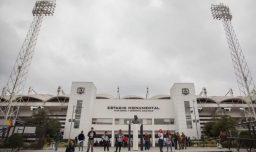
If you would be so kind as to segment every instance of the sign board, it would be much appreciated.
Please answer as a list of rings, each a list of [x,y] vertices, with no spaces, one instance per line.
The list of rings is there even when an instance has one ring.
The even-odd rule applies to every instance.
[[[154,112],[160,109],[159,107],[155,106],[108,106],[107,108],[108,110],[112,110],[116,112]]]

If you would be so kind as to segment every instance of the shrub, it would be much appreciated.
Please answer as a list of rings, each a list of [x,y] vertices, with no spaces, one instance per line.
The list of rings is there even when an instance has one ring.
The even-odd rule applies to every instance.
[[[19,148],[23,146],[23,144],[24,144],[22,135],[18,134],[14,134],[10,136],[7,141],[7,146],[10,148],[14,149],[15,148]]]

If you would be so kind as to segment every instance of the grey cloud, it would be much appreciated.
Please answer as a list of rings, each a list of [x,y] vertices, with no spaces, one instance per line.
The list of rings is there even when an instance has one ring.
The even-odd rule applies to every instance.
[[[103,92],[116,95],[116,88],[119,84],[122,96],[131,94],[145,96],[145,87],[150,86],[150,95],[163,94],[168,94],[172,84],[176,82],[194,82],[198,94],[203,86],[207,87],[210,95],[223,95],[231,87],[238,93],[235,78],[224,31],[221,22],[213,20],[210,11],[210,4],[219,2],[199,0],[192,1],[178,0],[106,0],[91,0],[87,1],[79,0],[75,2],[67,0],[57,1],[55,16],[45,18],[40,32],[36,49],[28,77],[27,86],[31,86],[42,93],[56,93],[56,89],[59,84],[69,93],[71,81],[92,81],[96,84],[99,93]],[[21,45],[32,19],[31,11],[35,1],[33,0],[23,2],[3,0],[0,4],[0,27],[1,32],[0,41],[1,54],[0,59],[0,87],[4,86]],[[253,76],[256,74],[254,57],[256,54],[254,50],[255,46],[254,39],[256,33],[254,29],[256,23],[254,19],[256,12],[254,8],[255,0],[241,1],[226,1],[234,16],[233,23]],[[6,15],[9,11],[14,13]]]

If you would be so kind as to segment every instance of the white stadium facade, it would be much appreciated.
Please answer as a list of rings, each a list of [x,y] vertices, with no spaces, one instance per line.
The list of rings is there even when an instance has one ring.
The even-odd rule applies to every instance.
[[[124,134],[128,135],[128,125],[136,114],[143,125],[143,132],[151,135],[152,139],[151,140],[153,147],[157,141],[156,135],[159,129],[168,130],[175,132],[183,132],[192,139],[195,138],[200,138],[203,133],[202,129],[205,123],[211,121],[215,115],[218,117],[225,115],[229,115],[237,120],[237,122],[241,122],[246,116],[245,110],[248,106],[247,104],[248,98],[240,96],[208,96],[205,94],[196,95],[195,88],[193,83],[175,83],[171,88],[168,95],[159,95],[146,98],[135,96],[115,97],[111,95],[101,94],[97,94],[96,86],[91,82],[72,82],[71,91],[69,95],[64,95],[34,94],[21,96],[17,96],[15,99],[22,98],[22,102],[13,102],[14,106],[20,106],[18,121],[28,117],[32,117],[33,111],[40,107],[48,111],[50,117],[58,119],[62,126],[62,130],[64,134],[64,139],[72,138],[73,139],[82,131],[87,132],[92,126],[98,135],[102,135],[105,130],[113,137],[117,133],[119,129],[122,129]],[[114,138],[110,138],[113,146]],[[5,98],[1,98],[2,102],[4,102]]]

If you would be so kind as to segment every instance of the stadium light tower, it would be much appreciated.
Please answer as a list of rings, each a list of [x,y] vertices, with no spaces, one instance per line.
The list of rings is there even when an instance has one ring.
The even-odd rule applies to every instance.
[[[247,102],[248,106],[247,110],[246,108],[248,114],[246,119],[247,121],[252,120],[256,120],[256,116],[252,98],[255,93],[255,85],[248,66],[237,38],[234,30],[231,23],[232,17],[229,7],[228,7],[223,4],[218,4],[220,5],[211,5],[211,11],[214,19],[221,20],[223,24],[226,35],[226,37],[229,47],[231,51],[231,56],[236,77],[238,85],[238,87],[241,93],[249,98],[249,102]]]
[[[23,100],[19,97],[18,100],[14,101],[16,95],[18,95],[23,91],[29,68],[29,67],[31,63],[36,44],[37,39],[40,29],[44,16],[49,16],[53,15],[55,8],[56,4],[55,0],[38,0],[40,1],[36,1],[35,5],[32,11],[32,13],[34,17],[22,46],[14,65],[6,85],[3,90],[1,100],[2,101],[0,111],[2,115],[2,119],[9,120],[16,120],[19,110],[19,106],[14,106],[13,102],[20,102]]]

